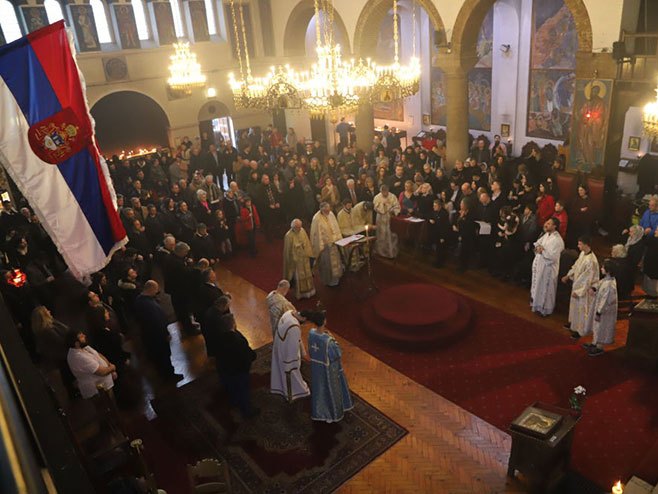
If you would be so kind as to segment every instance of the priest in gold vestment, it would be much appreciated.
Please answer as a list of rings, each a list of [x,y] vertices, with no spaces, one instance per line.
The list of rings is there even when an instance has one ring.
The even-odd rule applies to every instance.
[[[337,221],[328,203],[324,202],[320,206],[320,210],[314,215],[311,225],[311,243],[313,255],[316,259],[319,275],[322,283],[328,286],[337,286],[343,273],[343,268],[338,247],[334,243],[342,238],[341,232]]]
[[[304,298],[309,298],[315,295],[315,290],[310,262],[310,258],[313,257],[313,253],[310,241],[306,232],[302,227],[302,222],[298,219],[294,219],[291,223],[291,229],[285,234],[284,241],[283,266],[283,277],[294,285],[295,296],[298,300]]]

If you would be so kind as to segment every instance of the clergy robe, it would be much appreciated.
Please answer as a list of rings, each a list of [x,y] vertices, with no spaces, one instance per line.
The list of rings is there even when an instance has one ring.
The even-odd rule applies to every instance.
[[[301,339],[301,329],[299,321],[293,315],[293,311],[289,310],[282,315],[274,335],[272,351],[271,384],[271,393],[283,395],[288,402],[310,395],[308,386],[301,374],[301,359],[305,352]]]
[[[284,236],[283,277],[289,281],[293,281],[295,296],[298,300],[302,298],[309,298],[315,295],[315,291],[310,261],[313,254],[309,238],[305,230],[302,228],[297,232],[291,228]]]
[[[544,248],[540,254],[536,253],[533,261],[532,270],[531,297],[531,306],[533,310],[545,315],[551,315],[555,306],[559,269],[560,256],[564,248],[564,242],[558,231],[550,233],[544,233],[534,244],[536,250],[540,246]]]
[[[582,336],[586,336],[588,317],[593,305],[594,300],[594,296],[590,295],[590,289],[599,279],[599,265],[595,254],[591,251],[587,254],[581,251],[579,257],[568,272],[567,277],[573,281],[572,288],[572,295],[570,299],[569,316],[569,320],[572,330],[577,332]]]
[[[391,232],[390,223],[391,216],[399,214],[400,210],[400,203],[390,191],[386,197],[381,193],[377,194],[374,199],[373,203],[377,216],[376,222],[377,228],[377,237],[375,247],[377,254],[386,258],[396,258],[398,251],[398,235]]]
[[[324,421],[329,423],[339,421],[344,417],[344,412],[353,408],[353,404],[341,362],[342,351],[338,343],[330,334],[319,331],[313,327],[309,334],[309,353],[311,360],[311,416],[313,420]]]
[[[608,345],[614,343],[614,339],[617,317],[618,303],[616,278],[606,276],[597,283],[596,287],[596,293],[592,311],[588,320],[589,324],[588,332],[594,332],[593,344]],[[599,316],[599,321],[597,321],[595,316]]]
[[[365,209],[366,200],[354,205],[351,211],[352,223],[355,227],[355,233],[362,233],[365,229],[365,225],[372,225],[373,222],[372,209],[368,210]]]
[[[329,286],[337,286],[343,273],[343,269],[338,248],[334,243],[342,238],[339,226],[335,216],[331,211],[326,215],[319,211],[313,217],[311,228],[311,243],[313,254],[316,259],[320,278],[323,284]]]
[[[292,303],[285,298],[282,294],[275,290],[267,294],[265,302],[270,316],[270,322],[273,335],[277,331],[279,321],[284,313],[290,310],[296,310]]]
[[[337,219],[341,233],[345,237],[347,237],[359,233],[365,229],[365,224],[360,222],[362,221],[360,215],[355,213],[353,208],[348,211],[347,209],[343,208],[338,214]],[[349,269],[352,271],[358,271],[362,265],[357,245],[351,245],[353,246],[343,247],[345,259],[350,259],[350,265]]]

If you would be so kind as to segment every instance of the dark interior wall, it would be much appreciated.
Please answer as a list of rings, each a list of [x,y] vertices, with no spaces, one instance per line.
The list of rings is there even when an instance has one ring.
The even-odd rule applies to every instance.
[[[105,96],[92,107],[91,113],[95,121],[97,138],[101,152],[106,155],[118,154],[123,150],[127,151],[158,146],[166,147],[168,143],[167,130],[169,126],[169,121],[164,111],[154,100],[143,94],[131,91],[121,91]]]

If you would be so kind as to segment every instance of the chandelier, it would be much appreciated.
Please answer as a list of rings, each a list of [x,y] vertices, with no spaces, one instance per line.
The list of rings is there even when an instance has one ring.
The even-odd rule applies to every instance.
[[[658,87],[655,89],[656,93],[656,101],[648,103],[644,106],[643,113],[643,126],[644,132],[647,136],[652,137],[658,137]]]
[[[418,91],[421,71],[419,59],[415,55],[415,0],[413,6],[413,55],[408,66],[399,64],[398,0],[393,1],[394,63],[387,66],[379,65],[371,60],[343,60],[340,45],[334,42],[334,13],[333,0],[314,0],[316,27],[316,48],[317,60],[308,71],[296,71],[288,65],[271,68],[264,77],[252,77],[245,29],[242,4],[238,7],[243,38],[238,37],[236,10],[234,0],[230,0],[240,77],[229,73],[229,83],[237,107],[269,110],[286,109],[307,109],[313,118],[327,115],[334,120],[338,114],[354,113],[361,104],[395,101],[414,94]],[[244,64],[241,44],[244,48]]]
[[[193,89],[204,86],[206,82],[206,76],[201,73],[201,67],[196,58],[196,54],[192,53],[190,50],[189,42],[174,43],[175,54],[170,56],[171,62],[169,67],[170,75],[168,82],[170,88],[177,91],[181,91],[190,95]]]

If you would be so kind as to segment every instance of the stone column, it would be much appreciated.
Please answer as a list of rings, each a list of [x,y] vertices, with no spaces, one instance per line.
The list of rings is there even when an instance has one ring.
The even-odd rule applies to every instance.
[[[359,106],[355,121],[356,129],[357,144],[360,149],[367,153],[369,151],[374,138],[374,110],[372,104],[368,103]]]
[[[446,169],[451,170],[456,160],[462,160],[468,155],[468,132],[469,128],[468,119],[468,72],[460,67],[455,67],[446,71],[447,89],[446,99],[447,101],[447,141],[446,146],[447,158]]]

